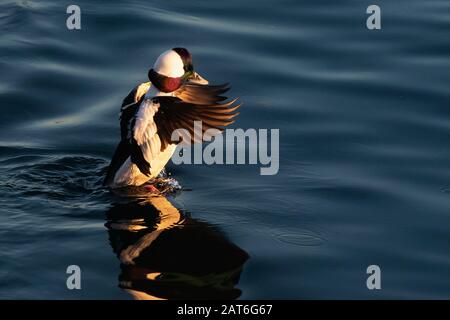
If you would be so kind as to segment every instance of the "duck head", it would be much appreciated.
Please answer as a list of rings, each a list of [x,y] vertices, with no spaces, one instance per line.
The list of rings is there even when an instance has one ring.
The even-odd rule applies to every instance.
[[[198,74],[194,69],[192,61],[192,55],[187,49],[178,47],[162,53],[157,59],[152,69],[149,70],[148,75],[149,79],[157,89],[163,92],[172,92],[176,90],[184,83],[208,84],[209,82]]]

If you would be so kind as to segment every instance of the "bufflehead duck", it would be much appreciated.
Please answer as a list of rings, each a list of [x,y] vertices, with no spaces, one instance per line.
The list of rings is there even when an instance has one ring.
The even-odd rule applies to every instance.
[[[228,98],[221,95],[230,89],[228,84],[212,86],[194,70],[190,52],[184,48],[174,48],[161,54],[157,59],[152,69],[148,71],[149,82],[142,83],[134,88],[123,100],[120,116],[121,139],[114,154],[103,184],[112,187],[139,186],[158,176],[175,151],[177,143],[172,141],[171,137],[174,130],[179,129],[186,129],[192,138],[190,142],[203,142],[203,136],[199,139],[194,133],[194,121],[202,121],[202,133],[211,128],[222,130],[226,126],[234,122],[234,118],[238,115],[236,111],[240,106],[236,98],[228,102],[222,102]]]

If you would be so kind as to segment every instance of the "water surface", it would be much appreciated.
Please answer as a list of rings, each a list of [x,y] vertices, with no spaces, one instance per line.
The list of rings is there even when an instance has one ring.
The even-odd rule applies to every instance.
[[[366,8],[373,2],[359,1],[179,1],[77,1],[82,11],[82,31],[68,31],[65,25],[67,3],[55,1],[6,1],[0,3],[0,176],[0,298],[53,299],[218,297],[230,299],[289,298],[450,298],[450,93],[449,1],[377,1],[382,10],[382,30],[369,32],[366,27]],[[169,165],[168,170],[184,188],[180,193],[157,200],[137,199],[101,188],[102,177],[119,137],[118,114],[121,101],[133,86],[146,80],[147,70],[162,51],[181,45],[191,50],[197,70],[213,83],[232,82],[231,95],[240,97],[245,104],[234,128],[280,128],[280,172],[273,176],[260,176],[258,165]],[[369,291],[366,286],[366,268],[375,263],[382,269],[382,291]],[[66,267],[75,263],[82,269],[82,290],[66,290]],[[140,260],[121,253],[141,244]],[[165,202],[162,210],[151,201]]]

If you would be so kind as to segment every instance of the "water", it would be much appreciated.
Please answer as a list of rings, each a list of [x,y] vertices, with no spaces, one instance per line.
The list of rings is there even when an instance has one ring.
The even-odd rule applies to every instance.
[[[442,0],[426,1],[377,1],[382,10],[382,30],[369,32],[365,25],[367,1],[226,1],[213,3],[201,1],[128,1],[76,1],[82,11],[82,31],[69,31],[65,26],[67,4],[54,1],[7,1],[0,3],[0,100],[2,111],[0,125],[0,298],[31,298],[48,299],[220,297],[231,298],[450,298],[450,107],[450,43],[450,2]],[[183,45],[193,52],[196,69],[213,83],[232,82],[232,96],[240,96],[244,104],[235,128],[280,128],[280,174],[262,177],[255,165],[169,165],[168,170],[184,189],[168,197],[150,198],[114,193],[101,187],[101,181],[119,136],[117,116],[121,100],[135,84],[146,80],[147,71],[161,51]],[[381,266],[383,290],[371,291],[366,288],[366,267],[372,264]],[[82,290],[66,290],[66,267],[75,264],[82,269]]]

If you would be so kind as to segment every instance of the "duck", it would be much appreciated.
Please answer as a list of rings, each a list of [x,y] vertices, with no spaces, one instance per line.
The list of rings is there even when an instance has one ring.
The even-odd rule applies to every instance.
[[[205,131],[209,129],[216,129],[219,134],[223,131],[225,127],[233,123],[239,113],[237,109],[242,105],[237,98],[227,101],[227,97],[223,95],[230,89],[230,84],[212,85],[194,70],[192,55],[186,48],[176,47],[161,53],[147,74],[149,81],[141,83],[134,87],[123,100],[120,112],[120,140],[113,155],[103,183],[107,187],[117,188],[129,186],[140,186],[145,184],[158,176],[171,158],[180,142],[190,143],[201,143],[205,141]],[[178,129],[186,130],[190,134],[176,141],[172,141],[172,133]],[[194,134],[194,121],[202,121],[202,135]]]

